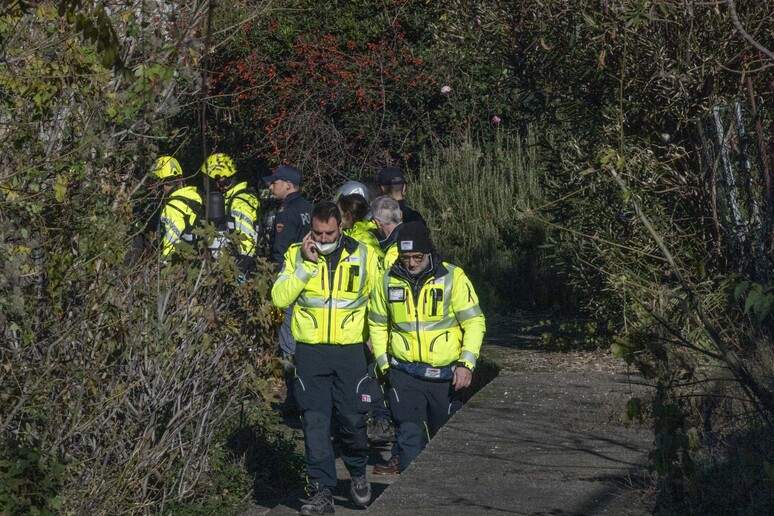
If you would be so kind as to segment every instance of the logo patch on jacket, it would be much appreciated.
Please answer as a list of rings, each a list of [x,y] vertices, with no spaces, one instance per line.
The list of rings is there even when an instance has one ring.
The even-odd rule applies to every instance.
[[[401,302],[405,300],[405,289],[402,287],[388,287],[388,301],[393,302]]]
[[[276,225],[276,233],[280,233],[284,229],[284,225],[283,223],[279,223],[277,224]]]
[[[368,394],[361,394],[361,400],[362,402],[371,403],[371,396]]]
[[[441,369],[437,368],[427,368],[425,372],[425,376],[428,378],[440,378],[441,374]]]

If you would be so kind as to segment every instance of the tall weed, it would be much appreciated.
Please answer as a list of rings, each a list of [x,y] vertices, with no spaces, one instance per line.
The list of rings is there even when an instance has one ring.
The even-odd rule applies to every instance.
[[[434,242],[445,259],[463,267],[473,280],[483,304],[489,309],[507,311],[515,307],[543,307],[557,301],[556,279],[545,261],[541,246],[545,237],[545,227],[532,216],[533,210],[542,204],[543,198],[541,187],[544,171],[540,166],[535,137],[530,132],[524,139],[500,133],[492,142],[474,141],[470,135],[422,156],[417,181],[409,190],[409,201],[422,213],[431,229]]]

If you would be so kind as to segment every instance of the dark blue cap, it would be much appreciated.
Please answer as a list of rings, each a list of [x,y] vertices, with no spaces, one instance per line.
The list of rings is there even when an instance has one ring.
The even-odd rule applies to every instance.
[[[282,164],[272,174],[263,178],[264,182],[268,185],[278,180],[288,181],[297,186],[301,184],[301,171],[292,166]]]
[[[377,177],[377,183],[381,186],[396,185],[405,184],[406,180],[403,172],[400,168],[394,167],[384,167],[379,170]]]

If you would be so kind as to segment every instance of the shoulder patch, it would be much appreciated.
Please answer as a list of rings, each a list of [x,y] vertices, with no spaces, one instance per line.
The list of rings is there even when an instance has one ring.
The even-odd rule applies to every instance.
[[[279,223],[277,224],[276,225],[276,233],[280,233],[284,229],[284,225],[283,223]]]

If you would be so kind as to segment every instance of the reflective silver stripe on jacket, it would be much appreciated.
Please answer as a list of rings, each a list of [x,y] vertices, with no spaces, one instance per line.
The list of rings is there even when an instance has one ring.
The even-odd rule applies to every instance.
[[[473,365],[474,367],[476,364],[476,355],[470,351],[464,350],[461,353],[460,360],[467,362]]]
[[[253,222],[248,215],[242,212],[236,210],[232,210],[232,215],[234,219],[236,229],[253,239],[257,238],[257,233],[255,232]]]
[[[483,313],[479,306],[477,305],[467,309],[456,312],[456,316],[459,321],[462,322],[473,318],[482,315]]]
[[[375,359],[377,366],[381,369],[383,369],[388,363],[388,355],[385,353],[382,354]]]
[[[165,228],[166,229],[164,237],[165,240],[173,244],[180,240],[182,233],[181,231],[173,221],[167,217],[161,217],[161,221]]]
[[[298,298],[297,304],[309,308],[328,308],[349,309],[353,309],[365,307],[368,303],[368,299],[363,296],[356,299],[330,298],[308,296],[302,293]]]
[[[419,324],[421,329],[425,331],[433,331],[449,329],[457,326],[457,320],[453,317],[447,317],[439,321],[420,321]],[[417,321],[409,321],[402,323],[393,323],[392,326],[396,330],[407,333],[414,333],[417,329]]]
[[[387,324],[389,321],[388,317],[384,315],[376,313],[372,311],[369,311],[369,319],[375,323],[380,324]]]

